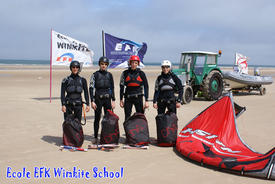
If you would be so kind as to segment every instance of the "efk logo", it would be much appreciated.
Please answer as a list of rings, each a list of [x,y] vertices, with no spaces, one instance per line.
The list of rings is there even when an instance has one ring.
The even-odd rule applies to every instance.
[[[134,53],[135,53],[135,55],[137,54],[139,50],[139,49],[143,46],[132,41],[121,41],[121,42],[116,44],[115,47],[115,51],[126,51],[126,52],[130,51]]]
[[[64,54],[59,57],[57,57],[56,61],[61,62],[66,62],[66,61],[70,62],[74,59],[74,55],[71,53],[66,53]]]

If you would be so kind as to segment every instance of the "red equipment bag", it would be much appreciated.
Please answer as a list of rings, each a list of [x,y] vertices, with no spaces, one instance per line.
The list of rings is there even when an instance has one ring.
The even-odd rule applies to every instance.
[[[84,139],[83,129],[81,124],[78,119],[73,117],[73,114],[70,115],[69,114],[63,123],[63,144],[67,146],[80,147],[82,146]]]
[[[119,131],[119,127],[118,122],[119,118],[115,113],[110,110],[107,110],[107,112],[104,116],[101,123],[102,125],[100,141],[100,144],[118,144],[120,135]]]
[[[178,119],[175,113],[171,112],[167,112],[164,114],[157,115],[155,119],[156,119],[157,133],[157,142],[158,146],[163,146],[168,147],[173,146],[176,144],[177,136],[178,125],[177,124]]]
[[[149,136],[149,132],[147,119],[143,113],[135,113],[124,122],[124,127],[126,135],[126,144],[133,145],[148,145],[150,141]]]

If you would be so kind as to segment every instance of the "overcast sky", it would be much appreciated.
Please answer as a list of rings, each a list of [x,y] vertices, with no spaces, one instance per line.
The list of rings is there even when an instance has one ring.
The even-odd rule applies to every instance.
[[[275,65],[275,0],[231,0],[227,1],[213,0],[93,0],[1,0],[0,13],[0,33],[0,58],[11,59],[50,59],[50,32],[51,28],[56,31],[87,43],[95,53],[94,60],[98,60],[102,53],[101,36],[101,30],[118,37],[132,40],[139,43],[146,42],[148,46],[147,54],[145,55],[144,62],[160,62],[164,59],[169,59],[174,63],[179,62],[181,51],[199,50],[216,52],[220,49],[223,53],[219,63],[226,64],[233,64],[236,51],[250,57],[249,64]]]

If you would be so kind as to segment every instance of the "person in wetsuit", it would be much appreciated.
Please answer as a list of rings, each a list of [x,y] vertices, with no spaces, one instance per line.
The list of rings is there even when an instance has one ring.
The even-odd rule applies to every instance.
[[[98,64],[99,66],[99,70],[95,72],[91,75],[90,82],[90,86],[89,88],[91,101],[91,105],[95,112],[94,127],[94,134],[95,142],[97,142],[98,138],[98,134],[100,118],[101,118],[102,106],[104,109],[104,114],[106,114],[107,108],[111,110],[115,108],[115,103],[114,84],[113,77],[111,73],[107,71],[107,68],[109,64],[109,59],[106,57],[101,57],[99,60]]]
[[[89,97],[87,85],[87,82],[85,78],[79,76],[80,68],[80,63],[77,61],[72,61],[70,64],[71,75],[70,75],[63,79],[61,86],[61,97],[62,111],[64,114],[64,121],[69,114],[74,114],[74,117],[81,121],[82,117],[82,104],[83,104],[81,95],[83,90],[84,92],[85,101],[86,107],[86,111],[87,113],[90,109],[89,104]]]
[[[171,62],[168,60],[164,60],[161,65],[162,69],[161,75],[158,76],[155,83],[155,89],[153,101],[153,107],[158,110],[158,114],[164,114],[167,107],[168,111],[176,113],[176,108],[179,108],[182,100],[183,94],[183,88],[182,84],[180,80],[175,74],[171,72]],[[178,97],[176,98],[174,93],[178,93]]]
[[[129,63],[128,63],[130,67],[122,73],[120,81],[120,105],[123,109],[124,107],[125,116],[125,120],[126,120],[131,116],[132,108],[133,104],[135,106],[136,112],[143,113],[144,113],[144,109],[149,107],[148,100],[148,93],[149,89],[147,79],[145,74],[141,69],[137,68],[140,64],[140,60],[139,56],[132,55],[134,56],[130,56]],[[143,95],[145,99],[145,103],[143,107],[143,104]],[[124,102],[123,99],[123,95],[124,97]]]

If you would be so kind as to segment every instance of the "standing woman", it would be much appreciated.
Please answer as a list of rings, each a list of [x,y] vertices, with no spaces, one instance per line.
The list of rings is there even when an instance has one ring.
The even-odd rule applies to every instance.
[[[104,108],[104,114],[106,114],[107,110],[111,110],[115,108],[115,103],[114,84],[113,77],[111,73],[107,71],[107,68],[109,64],[109,59],[106,57],[101,57],[98,62],[99,68],[99,70],[95,72],[91,75],[90,82],[90,86],[89,88],[91,100],[91,105],[95,112],[94,127],[94,135],[95,141],[93,142],[97,143],[98,139],[98,136],[99,124],[101,116],[102,108]]]
[[[85,78],[79,76],[80,70],[80,63],[77,61],[72,61],[70,64],[71,75],[70,75],[63,79],[61,86],[61,97],[62,111],[64,114],[64,121],[68,115],[73,114],[74,114],[74,117],[81,121],[82,117],[82,91],[84,91],[84,95],[86,107],[86,112],[89,112],[90,109],[89,104],[89,97],[87,85],[87,82]]]
[[[153,101],[153,107],[158,110],[158,114],[163,114],[165,113],[165,109],[167,108],[169,112],[174,112],[176,115],[176,108],[179,108],[182,100],[183,94],[183,87],[181,82],[179,78],[172,72],[171,71],[171,62],[168,60],[164,60],[161,65],[162,70],[161,75],[159,75],[155,83],[155,89]],[[178,93],[178,97],[176,98],[174,93]]]
[[[136,55],[132,55],[129,60],[128,63],[130,67],[122,73],[120,81],[120,105],[123,109],[124,107],[125,116],[125,120],[127,120],[131,115],[132,111],[132,107],[134,104],[136,111],[136,112],[143,113],[144,113],[144,109],[149,107],[148,100],[148,93],[149,89],[147,79],[145,74],[141,69],[137,68],[139,66],[140,62],[140,58]],[[143,104],[143,95],[145,99],[145,103],[143,107]],[[124,95],[124,99],[123,101],[123,97]]]

